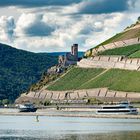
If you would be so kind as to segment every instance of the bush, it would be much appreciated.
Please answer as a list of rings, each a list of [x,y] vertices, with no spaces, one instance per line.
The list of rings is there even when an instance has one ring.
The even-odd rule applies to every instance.
[[[51,103],[50,100],[46,100],[44,103],[44,106],[48,106],[52,104]]]
[[[2,102],[2,100],[0,100],[0,106],[3,105]]]
[[[8,104],[9,104],[9,100],[7,99],[3,99],[2,102],[3,105]]]
[[[103,104],[103,102],[98,99],[94,98],[89,98],[87,104]]]

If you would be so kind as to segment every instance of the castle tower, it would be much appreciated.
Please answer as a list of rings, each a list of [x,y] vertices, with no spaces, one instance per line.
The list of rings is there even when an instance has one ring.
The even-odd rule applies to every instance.
[[[74,59],[78,60],[78,44],[73,44],[73,46],[71,48],[71,54],[76,58]]]

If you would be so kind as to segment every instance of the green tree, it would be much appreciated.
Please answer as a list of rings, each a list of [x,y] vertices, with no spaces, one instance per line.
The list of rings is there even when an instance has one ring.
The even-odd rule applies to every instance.
[[[15,99],[21,95],[19,94],[26,92],[29,87],[33,84],[40,80],[40,78],[43,72],[46,72],[48,68],[56,64],[57,64],[57,57],[47,53],[34,53],[21,50],[0,43],[0,100],[7,99],[14,102]]]
[[[0,100],[0,107],[2,104],[2,100]]]
[[[7,99],[3,99],[2,102],[3,105],[8,104],[9,104],[9,100]]]

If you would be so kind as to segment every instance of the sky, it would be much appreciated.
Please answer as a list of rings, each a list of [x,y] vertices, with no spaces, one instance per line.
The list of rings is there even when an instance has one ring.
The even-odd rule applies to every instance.
[[[0,42],[3,43],[8,44],[16,48],[34,52],[59,52],[70,51],[70,47],[75,43],[79,44],[79,51],[85,51],[93,47],[116,34],[120,32],[125,28],[135,22],[140,15],[140,0],[0,0]]]

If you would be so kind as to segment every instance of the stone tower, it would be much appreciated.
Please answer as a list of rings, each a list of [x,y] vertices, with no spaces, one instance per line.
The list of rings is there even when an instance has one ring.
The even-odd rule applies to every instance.
[[[74,59],[78,60],[78,44],[73,44],[73,46],[71,48],[71,54],[76,58]]]
[[[73,65],[77,64],[78,58],[78,44],[73,44],[71,47],[71,52],[68,52],[64,55],[60,55],[58,59],[58,64],[61,66],[66,66]]]

